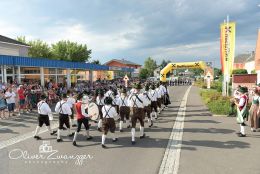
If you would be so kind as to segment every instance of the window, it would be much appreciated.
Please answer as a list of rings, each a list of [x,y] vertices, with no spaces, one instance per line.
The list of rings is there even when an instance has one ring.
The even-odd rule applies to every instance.
[[[63,75],[67,74],[67,70],[65,69],[57,69],[57,74],[65,74]]]
[[[44,74],[56,74],[56,69],[54,68],[44,68]]]
[[[20,70],[21,74],[40,74],[40,68],[36,67],[21,67]]]

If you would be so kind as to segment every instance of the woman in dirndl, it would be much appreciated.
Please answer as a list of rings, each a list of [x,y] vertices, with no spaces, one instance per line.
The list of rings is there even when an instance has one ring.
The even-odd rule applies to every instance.
[[[250,109],[249,114],[251,129],[252,132],[256,132],[256,131],[259,127],[259,115],[260,107],[259,109],[260,98],[259,91],[256,89],[255,89],[253,94],[252,103]]]

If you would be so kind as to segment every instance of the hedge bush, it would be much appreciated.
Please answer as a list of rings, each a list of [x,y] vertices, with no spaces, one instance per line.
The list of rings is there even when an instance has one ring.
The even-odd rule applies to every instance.
[[[223,97],[221,92],[219,92],[216,90],[211,90],[213,89],[208,90],[202,89],[200,93],[201,96],[203,100],[211,112],[211,113],[219,115],[228,115],[230,111],[230,98],[228,97]]]

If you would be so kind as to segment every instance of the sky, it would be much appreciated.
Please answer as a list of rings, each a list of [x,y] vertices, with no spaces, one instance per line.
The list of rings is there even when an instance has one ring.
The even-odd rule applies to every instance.
[[[93,51],[91,56],[93,60],[99,60],[104,63],[112,59],[124,59],[143,64],[147,57],[151,57],[155,59],[159,65],[163,59],[174,62],[197,61],[199,60],[213,62],[214,66],[220,67],[219,41],[220,33],[219,26],[229,14],[231,21],[235,21],[237,26],[236,31],[236,47],[235,54],[248,53],[255,50],[257,36],[257,32],[260,27],[260,0],[149,0],[41,0],[0,0],[1,13],[0,18],[0,34],[8,37],[15,38],[18,36],[25,36],[28,40],[35,39],[40,39],[50,44],[62,40],[69,40],[85,44]]]

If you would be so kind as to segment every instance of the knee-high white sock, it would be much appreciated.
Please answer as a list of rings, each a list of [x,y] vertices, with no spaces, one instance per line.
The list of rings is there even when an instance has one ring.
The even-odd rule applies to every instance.
[[[68,130],[68,135],[72,134],[71,133],[71,129],[70,128],[66,129]]]
[[[89,130],[86,130],[86,137],[89,138],[90,137],[89,132]]]
[[[61,129],[58,129],[57,132],[57,139],[61,139],[60,138]]]
[[[148,118],[148,123],[152,122],[151,121],[151,118]]]
[[[116,138],[115,133],[111,133],[111,136],[114,141]]]
[[[72,120],[69,116],[69,122],[71,126],[72,124]]]
[[[153,115],[155,115],[155,114],[154,110],[151,114],[151,120],[153,120]]]
[[[52,131],[50,127],[51,126],[47,126],[48,131],[51,133],[52,133]]]
[[[241,134],[245,135],[245,126],[240,125],[241,129]]]
[[[102,120],[101,118],[98,122],[98,128],[101,128],[102,124]]]
[[[38,126],[37,125],[34,136],[38,136],[39,130],[40,132],[40,127]]]
[[[135,128],[132,128],[131,131],[132,137],[132,141],[135,141]]]
[[[140,133],[142,137],[144,134],[144,127],[140,126]]]
[[[157,112],[154,112],[155,116],[155,118],[159,118],[157,116]]]
[[[126,120],[126,125],[129,126],[130,124],[129,120]]]
[[[76,141],[78,132],[75,132],[74,136],[73,141]]]
[[[106,135],[103,134],[102,137],[102,143],[104,146],[105,143]]]
[[[120,121],[119,125],[119,129],[122,130],[123,126],[123,121]]]

